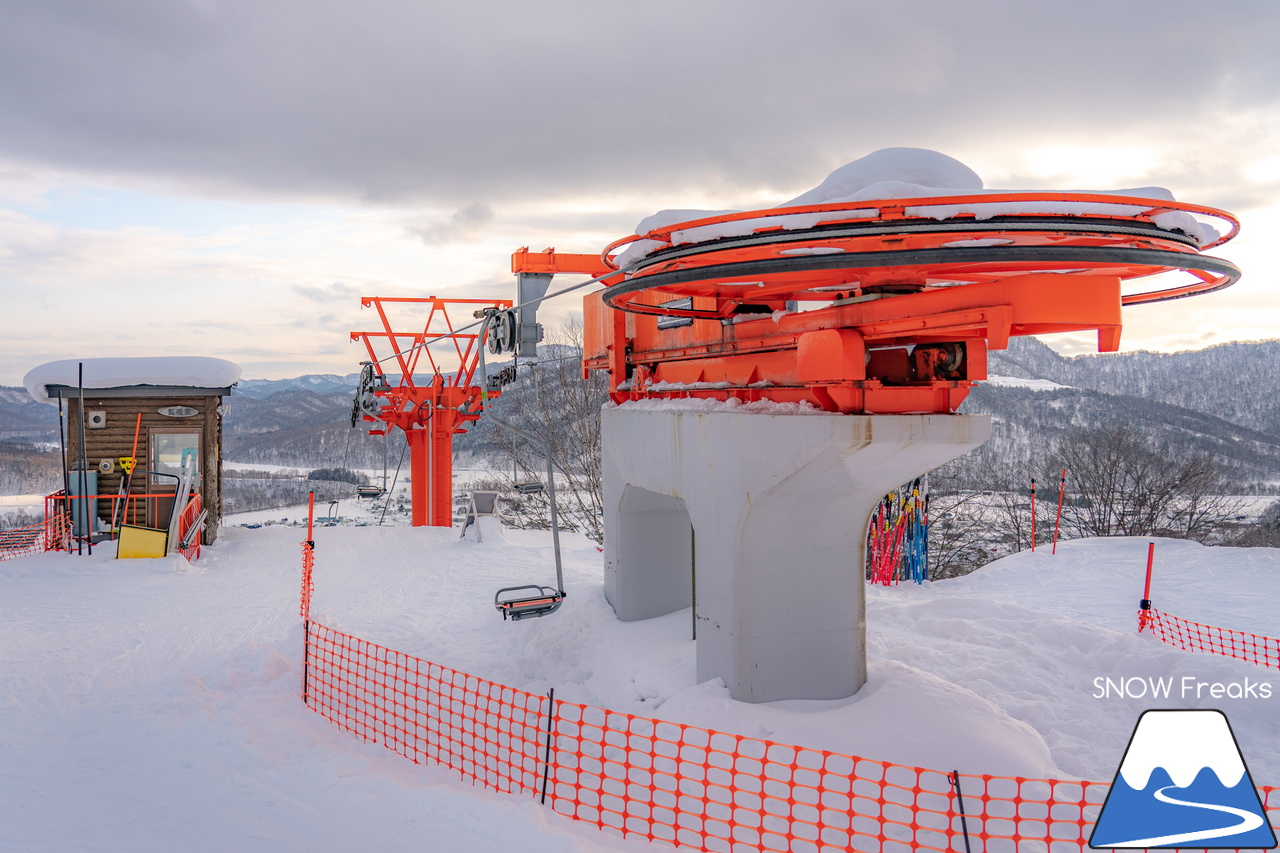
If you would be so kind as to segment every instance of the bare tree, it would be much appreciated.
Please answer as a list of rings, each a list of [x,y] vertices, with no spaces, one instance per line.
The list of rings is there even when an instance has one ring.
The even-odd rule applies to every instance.
[[[1009,552],[993,534],[987,499],[980,491],[971,487],[969,465],[953,463],[929,474],[929,577],[934,580],[962,576]]]
[[[563,327],[550,333],[541,348],[542,358],[521,368],[517,386],[498,401],[502,417],[546,442],[551,448],[557,488],[558,512],[564,522],[597,542],[603,542],[603,478],[601,456],[601,407],[607,401],[608,378],[598,371],[582,376],[582,323],[576,317]],[[542,480],[546,468],[541,448],[506,431],[500,431],[515,462],[511,480]],[[519,517],[530,527],[545,527],[549,521],[545,498],[519,498],[513,495],[507,504],[520,507]]]
[[[1200,453],[1180,457],[1159,446],[1152,437],[1128,425],[1117,425],[1074,433],[1059,443],[1056,453],[1071,476],[1072,491],[1082,498],[1064,510],[1064,522],[1080,536],[1157,535],[1206,541],[1221,533],[1222,525],[1239,511],[1239,502],[1230,496],[1235,489],[1232,472],[1214,457]]]

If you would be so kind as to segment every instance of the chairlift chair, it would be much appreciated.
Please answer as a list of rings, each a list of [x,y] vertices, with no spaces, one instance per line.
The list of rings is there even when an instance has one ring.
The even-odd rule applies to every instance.
[[[531,584],[504,588],[497,591],[494,598],[494,607],[502,613],[504,620],[509,618],[513,621],[518,621],[524,618],[545,616],[559,609],[565,596],[564,591],[549,587]],[[503,599],[504,594],[520,593],[533,590],[532,594],[518,595]]]

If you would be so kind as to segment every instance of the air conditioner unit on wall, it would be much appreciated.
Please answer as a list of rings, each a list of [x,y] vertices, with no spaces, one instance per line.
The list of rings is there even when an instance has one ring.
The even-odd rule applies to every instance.
[[[85,413],[85,426],[89,429],[102,429],[106,427],[107,413],[102,410],[96,410],[94,411],[89,411]]]

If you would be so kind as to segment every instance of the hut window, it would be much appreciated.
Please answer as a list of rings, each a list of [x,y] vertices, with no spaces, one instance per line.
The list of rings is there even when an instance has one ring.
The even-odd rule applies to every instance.
[[[183,452],[189,449],[194,450],[198,471],[200,456],[200,435],[198,431],[180,431],[150,432],[150,471],[159,473],[179,475]],[[152,476],[152,483],[156,485],[174,485],[173,479]]]

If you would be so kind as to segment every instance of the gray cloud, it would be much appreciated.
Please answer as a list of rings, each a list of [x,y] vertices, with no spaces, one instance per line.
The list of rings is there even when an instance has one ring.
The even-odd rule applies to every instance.
[[[790,195],[814,185],[833,166],[889,144],[933,147],[962,158],[1032,143],[1179,137],[1228,159],[1243,130],[1223,125],[1222,117],[1277,105],[1280,5],[1271,0],[1208,5],[1199,0],[1080,0],[1072,5],[984,0],[875,4],[825,0],[783,5],[769,0],[654,0],[641,6],[569,0],[546,4],[496,0],[449,4],[402,0],[269,0],[126,0],[2,1],[0,15],[0,156],[18,163],[150,177],[213,191],[460,206],[479,196],[494,202],[663,187],[676,197],[687,188],[750,184]]]
[[[324,304],[332,304],[335,300],[357,305],[362,294],[361,289],[341,282],[334,282],[328,285],[290,285],[290,291],[299,296],[309,301]]]
[[[483,233],[485,228],[493,219],[494,213],[489,206],[480,202],[475,202],[458,210],[447,218],[435,220],[422,225],[414,225],[406,226],[406,230],[428,246],[437,247],[478,239]]]

